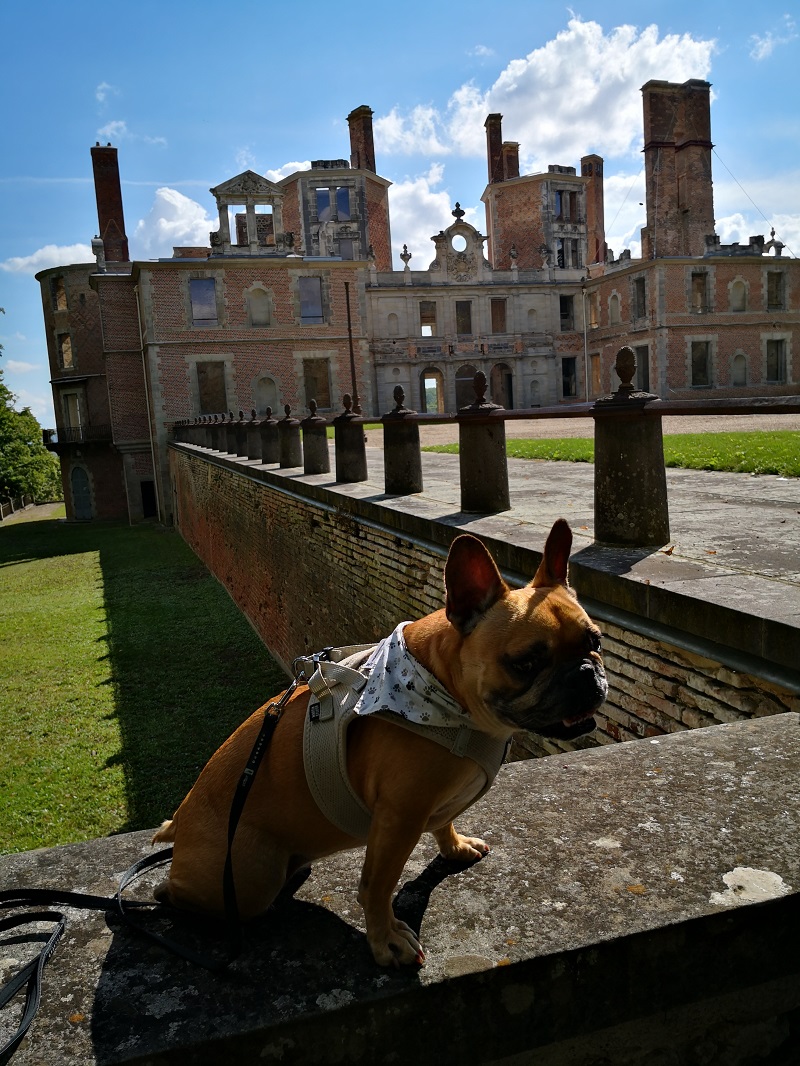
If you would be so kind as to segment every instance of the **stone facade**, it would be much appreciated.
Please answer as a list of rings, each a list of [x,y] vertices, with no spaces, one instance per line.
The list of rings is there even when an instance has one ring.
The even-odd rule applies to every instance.
[[[586,401],[616,389],[615,354],[624,343],[634,347],[638,366],[635,384],[666,399],[795,394],[800,376],[794,347],[799,317],[800,266],[775,238],[752,237],[748,245],[723,246],[713,230],[708,83],[693,80],[681,85],[652,81],[643,87],[647,210],[642,259],[614,258],[604,239],[603,158],[586,154],[577,167],[551,164],[545,174],[519,175],[519,144],[503,140],[502,115],[487,118],[486,236],[465,222],[458,203],[451,223],[432,238],[432,259],[418,264],[404,249],[402,270],[392,270],[389,182],[376,173],[371,110],[362,104],[349,114],[350,158],[313,161],[310,168],[273,182],[249,170],[213,187],[220,219],[207,248],[176,248],[171,259],[129,263],[116,149],[97,145],[92,150],[101,237],[93,240],[97,266],[72,266],[40,272],[61,454],[69,517],[171,515],[165,448],[172,422],[196,416],[290,406],[302,417],[311,398],[328,415],[341,409],[342,393],[357,388],[363,413],[377,418],[394,407],[394,387],[402,385],[408,408],[430,413],[451,412],[472,402],[475,371],[486,374],[489,399],[506,408],[525,409]],[[91,473],[97,463],[121,471],[117,481]],[[99,499],[100,480],[118,497]],[[74,478],[83,502],[72,499]],[[71,473],[78,458],[85,474]]]

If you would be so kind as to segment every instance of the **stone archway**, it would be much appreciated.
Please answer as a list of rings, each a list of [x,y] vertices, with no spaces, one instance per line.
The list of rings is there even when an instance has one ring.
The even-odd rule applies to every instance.
[[[442,371],[435,367],[428,367],[420,373],[420,408],[423,413],[441,414],[445,412],[444,379]]]
[[[513,371],[507,363],[498,363],[491,369],[490,386],[490,393],[492,401],[508,410],[513,409],[514,405]]]

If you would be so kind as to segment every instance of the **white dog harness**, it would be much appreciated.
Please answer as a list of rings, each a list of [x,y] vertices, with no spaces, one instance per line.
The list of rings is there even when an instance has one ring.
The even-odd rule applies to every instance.
[[[325,816],[342,831],[358,839],[366,839],[373,815],[351,786],[346,767],[346,740],[348,727],[357,716],[374,715],[397,726],[413,731],[443,746],[457,756],[470,758],[484,771],[485,779],[461,811],[472,805],[489,789],[505,757],[508,742],[473,729],[470,717],[430,672],[411,655],[402,636],[406,621],[379,644],[352,646],[331,650],[329,661],[298,660],[298,665],[312,672],[308,684],[312,694],[305,722],[303,748],[306,777],[314,799]]]

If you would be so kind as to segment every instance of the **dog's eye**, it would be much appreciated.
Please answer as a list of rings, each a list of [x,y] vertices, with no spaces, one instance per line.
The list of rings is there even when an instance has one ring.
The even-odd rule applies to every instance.
[[[535,646],[516,658],[509,658],[506,662],[511,673],[518,678],[530,681],[544,668],[547,662],[547,647],[543,643]]]

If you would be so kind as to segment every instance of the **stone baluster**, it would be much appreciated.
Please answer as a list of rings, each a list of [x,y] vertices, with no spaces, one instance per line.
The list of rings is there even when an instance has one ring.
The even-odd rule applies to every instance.
[[[331,468],[327,437],[327,423],[325,419],[317,415],[317,402],[312,398],[309,403],[310,415],[301,421],[304,475],[328,473]]]
[[[234,415],[232,411],[228,411],[228,420],[225,425],[224,451],[229,454],[237,455],[236,446],[236,428]]]
[[[303,460],[300,430],[300,421],[291,417],[291,407],[287,403],[284,407],[285,417],[278,422],[280,449],[279,467],[284,468],[291,468],[303,466]]]
[[[423,488],[419,426],[413,417],[417,413],[404,406],[405,394],[402,386],[397,385],[393,392],[396,407],[382,417],[384,441],[384,469],[385,491],[387,495],[406,495],[422,492]]]
[[[244,420],[244,416],[243,411],[239,410],[238,420],[235,424],[235,455],[243,457],[247,457],[248,452],[247,435],[247,424]]]
[[[353,402],[350,394],[345,394],[343,398],[344,411],[334,419],[336,481],[340,483],[353,483],[368,480],[364,432],[362,420],[351,411]]]
[[[246,453],[248,459],[261,461],[261,445],[260,424],[255,409],[251,409],[250,418],[246,427]]]
[[[272,407],[267,407],[265,416],[260,423],[261,459],[262,464],[274,464],[280,462],[280,439],[277,420],[272,417]]]
[[[460,483],[461,487],[461,510],[470,513],[491,514],[509,510],[510,504],[506,448],[505,422],[492,413],[503,411],[502,407],[485,399],[487,381],[484,373],[479,370],[472,381],[476,396],[475,402],[458,410]]]
[[[595,471],[594,528],[595,540],[602,543],[635,546],[661,545],[669,541],[669,517],[661,417],[657,410],[659,399],[654,394],[636,391],[632,381],[636,369],[635,352],[626,345],[617,354],[615,369],[621,383],[615,394],[597,399],[592,410],[595,426]]]

